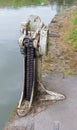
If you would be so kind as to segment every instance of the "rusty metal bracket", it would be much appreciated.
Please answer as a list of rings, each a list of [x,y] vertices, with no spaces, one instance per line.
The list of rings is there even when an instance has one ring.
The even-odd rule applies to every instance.
[[[23,55],[25,65],[24,68],[24,87],[22,91],[21,97],[19,102],[17,112],[20,117],[27,115],[31,108],[32,103],[34,98],[34,94],[36,93],[36,87],[38,92],[38,90],[37,85],[38,83],[42,89],[46,92],[46,95],[43,96],[45,97],[39,100],[45,100],[45,101],[49,100],[56,101],[65,99],[65,96],[62,94],[55,92],[47,90],[44,86],[41,81],[42,79],[42,69],[41,71],[42,65],[42,60],[41,60],[43,55],[46,55],[47,47],[48,30],[47,26],[45,26],[45,25],[38,16],[32,15],[28,18],[27,22],[21,24],[21,37],[19,39],[19,44],[21,52]],[[57,36],[58,38],[58,35],[54,35],[52,36]],[[32,57],[33,54],[33,59]],[[25,45],[26,43],[26,47]],[[51,37],[51,34],[50,35]],[[36,83],[37,81],[37,84]]]

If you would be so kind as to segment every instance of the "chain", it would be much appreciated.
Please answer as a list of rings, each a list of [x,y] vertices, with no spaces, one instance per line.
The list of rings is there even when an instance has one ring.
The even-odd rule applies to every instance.
[[[33,40],[27,37],[26,36],[23,42],[25,49],[24,65],[24,72],[25,70],[24,75],[24,95],[23,95],[26,100],[30,101],[32,89],[33,84],[34,80],[34,51],[33,44]]]

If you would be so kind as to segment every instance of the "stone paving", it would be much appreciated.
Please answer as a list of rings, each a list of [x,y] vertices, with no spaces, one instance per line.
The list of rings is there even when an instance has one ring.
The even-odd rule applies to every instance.
[[[15,116],[11,122],[8,122],[4,130],[76,130],[77,124],[77,76],[67,76],[64,78],[63,79],[62,74],[54,74],[48,73],[44,78],[47,82],[46,81],[46,85],[48,89],[63,93],[66,97],[66,99],[62,101],[58,101],[53,103],[52,102],[46,107],[38,112],[33,112],[27,116],[22,118],[19,118]],[[36,108],[39,109],[39,108],[40,107]]]

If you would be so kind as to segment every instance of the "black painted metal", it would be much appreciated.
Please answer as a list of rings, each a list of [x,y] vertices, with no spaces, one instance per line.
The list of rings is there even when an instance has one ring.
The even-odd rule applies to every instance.
[[[24,88],[23,101],[25,99],[29,101],[30,101],[31,97],[32,89],[34,82],[34,71],[35,73],[34,69],[34,65],[35,55],[34,56],[35,52],[35,49],[33,47],[33,39],[30,39],[27,35],[24,39],[23,43],[24,47],[24,51],[23,49],[24,53],[23,51],[24,55]]]

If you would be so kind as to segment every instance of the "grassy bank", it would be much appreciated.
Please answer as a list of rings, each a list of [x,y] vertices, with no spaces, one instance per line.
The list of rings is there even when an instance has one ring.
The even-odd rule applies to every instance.
[[[46,0],[0,0],[0,7],[4,7],[8,6],[19,7],[29,5],[38,5],[42,3],[46,3]]]
[[[73,48],[77,49],[77,10],[75,10],[74,12],[73,10],[72,16],[70,20],[72,24],[72,26],[69,33],[68,34],[68,39],[71,41],[69,43],[71,44]]]

